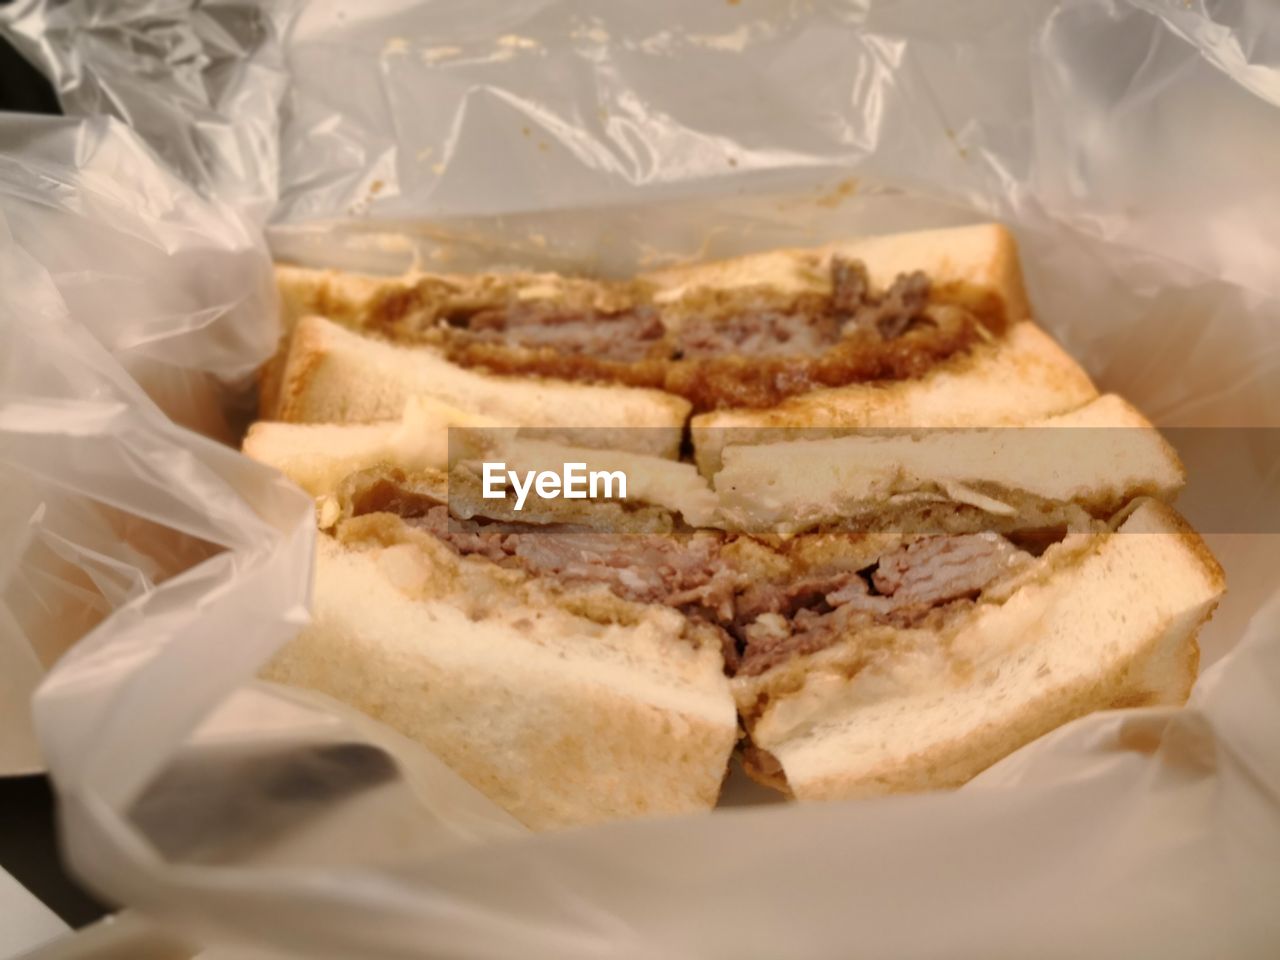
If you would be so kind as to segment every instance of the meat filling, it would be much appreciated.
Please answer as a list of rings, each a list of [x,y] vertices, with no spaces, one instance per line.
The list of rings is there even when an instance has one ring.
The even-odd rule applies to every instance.
[[[1034,559],[1004,537],[993,533],[926,537],[907,542],[881,555],[870,568],[796,572],[784,578],[761,579],[736,565],[722,535],[706,531],[674,535],[617,535],[568,526],[540,527],[450,518],[447,506],[392,499],[378,506],[401,514],[410,525],[430,533],[460,555],[479,557],[567,587],[602,586],[625,600],[666,605],[717,627],[724,634],[727,666],[731,673],[759,675],[796,657],[818,652],[856,631],[882,625],[906,628],[934,625],[959,606],[972,602],[994,581]]]
[[[832,587],[818,599],[804,602],[808,592],[788,587],[789,601],[771,604],[741,629],[745,646],[738,673],[755,676],[799,656],[821,651],[852,632],[881,624],[904,628],[927,626],[943,617],[958,604],[974,601],[991,582],[1033,559],[998,533],[977,534],[927,537],[903,545],[880,557],[874,568],[831,579],[822,585]]]
[[[458,339],[477,343],[502,344],[534,350],[547,347],[563,355],[586,357],[620,363],[632,363],[663,355],[665,330],[657,310],[649,305],[615,313],[603,313],[590,310],[570,311],[545,302],[482,311],[467,317]]]
[[[519,530],[518,525],[488,524],[482,521],[450,519],[447,507],[440,504],[408,522],[431,533],[463,556],[479,556],[501,565],[519,567],[532,575],[545,577],[565,586],[604,585],[621,598],[638,602],[663,604],[690,612],[703,609],[715,620],[731,618],[733,597],[741,582],[737,573],[718,561],[720,542],[713,533],[668,536],[646,534],[624,535],[586,531],[580,528],[540,528]]]
[[[808,294],[781,299],[768,291],[736,291],[725,302],[669,324],[660,307],[647,302],[607,312],[540,301],[516,301],[502,307],[456,311],[438,320],[445,353],[458,363],[502,374],[520,373],[661,388],[688,398],[697,410],[733,407],[766,407],[810,390],[869,380],[910,378],[921,375],[936,361],[968,348],[980,333],[972,314],[957,306],[931,302],[930,278],[920,272],[900,275],[884,293],[873,294],[862,262],[832,257],[830,295]]]

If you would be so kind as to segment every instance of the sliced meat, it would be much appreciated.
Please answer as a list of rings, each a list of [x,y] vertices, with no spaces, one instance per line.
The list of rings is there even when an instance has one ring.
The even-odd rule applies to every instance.
[[[833,255],[830,264],[830,271],[832,287],[831,304],[834,311],[841,316],[851,316],[866,305],[870,292],[870,283],[865,265],[860,261]]]
[[[688,399],[696,413],[711,410],[773,407],[787,399],[822,389],[873,381],[912,379],[922,377],[937,363],[969,348],[977,339],[976,327],[967,320],[959,324],[944,327],[926,326],[910,330],[897,340],[885,341],[873,332],[857,330],[818,355],[714,356],[668,363],[660,387]]]
[[[822,600],[829,594],[845,589],[856,589],[858,585],[865,593],[867,584],[856,571],[838,571],[801,577],[780,582],[774,581],[752,582],[737,599],[736,609],[738,619],[748,621],[766,613],[779,613],[790,615],[800,608],[811,605],[815,601]]]
[[[504,375],[531,375],[663,389],[686,398],[698,412],[730,408],[768,408],[799,394],[866,381],[906,379],[923,376],[935,363],[969,348],[980,338],[977,324],[966,308],[944,303],[930,304],[931,283],[922,271],[899,275],[885,292],[873,293],[862,262],[836,256],[830,259],[831,293],[808,292],[791,295],[762,287],[704,291],[705,296],[681,302],[681,322],[663,312],[671,308],[642,299],[620,309],[603,311],[544,300],[510,302],[501,306],[469,307],[439,316],[434,333],[450,361]],[[999,331],[1004,322],[989,317],[985,327]]]
[[[790,619],[771,614],[760,617],[742,631],[746,642],[737,675],[754,676],[788,662],[794,658],[819,652],[862,630],[875,626],[890,626],[902,629],[925,625],[931,618],[945,614],[950,606],[946,604],[894,603],[891,598],[872,596],[821,609],[803,608]]]
[[[502,525],[450,518],[447,505],[439,505],[429,508],[424,515],[409,518],[407,522],[432,534],[463,556],[480,556],[495,563],[503,563],[514,556],[518,542],[518,536]]]
[[[874,329],[883,340],[893,340],[903,335],[914,321],[923,317],[929,294],[930,285],[927,276],[919,272],[899,276],[882,298],[868,301],[853,314],[849,325],[855,329]]]
[[[966,535],[927,537],[905,545],[882,557],[871,580],[876,590],[896,601],[930,605],[967,596],[975,596],[997,576],[1030,559],[1030,554],[1020,550],[1005,538],[995,533],[978,533]]]
[[[902,335],[914,321],[923,317],[929,298],[931,286],[928,276],[920,271],[899,275],[882,297],[871,294],[865,266],[860,262],[833,256],[830,265],[833,292],[831,299],[832,310],[840,317],[846,333],[861,330],[875,331],[882,340],[892,340]]]
[[[817,604],[801,607],[788,617],[768,609],[740,630],[746,645],[738,671],[739,675],[759,675],[798,656],[811,654],[828,648],[857,630],[880,624],[903,628],[919,627],[954,606],[972,600],[1000,576],[1033,559],[1002,536],[992,533],[923,538],[884,554],[869,579],[859,575],[847,576]],[[772,594],[757,586],[757,594],[779,606],[779,598],[800,594],[780,588]]]
[[[957,605],[973,601],[990,583],[1033,559],[1001,535],[989,533],[921,538],[883,553],[874,569],[826,571],[770,581],[753,580],[725,557],[723,536],[710,532],[674,535],[600,533],[566,525],[542,527],[451,518],[445,505],[426,502],[395,491],[390,483],[378,487],[370,508],[400,513],[410,525],[431,533],[461,556],[475,556],[568,586],[603,585],[622,599],[670,606],[721,631],[727,669],[742,675],[757,675],[796,657],[818,652],[859,631],[878,624],[906,628],[927,624]],[[739,662],[734,634],[744,649]]]
[[[818,652],[831,646],[856,629],[884,621],[873,613],[849,606],[823,612],[803,608],[790,620],[776,614],[764,614],[743,630],[746,644],[737,675],[753,676],[761,674],[794,658]]]
[[[658,311],[652,306],[643,305],[615,313],[603,313],[592,310],[567,310],[548,301],[536,301],[529,303],[518,303],[502,309],[491,309],[451,320],[452,336],[459,343],[480,343],[501,344],[533,350],[550,348],[561,354],[592,357],[604,361],[628,363],[641,361],[667,351],[663,343],[666,333]]]
[[[531,532],[520,537],[515,554],[529,573],[550,577],[564,584],[604,584],[624,599],[652,603],[662,603],[676,608],[703,607],[723,620],[731,617],[733,594],[740,584],[740,577],[719,558],[720,539],[711,533],[686,536],[622,535],[603,533],[569,534]]]
[[[677,356],[686,360],[728,356],[765,357],[818,356],[840,341],[842,335],[859,330],[874,331],[882,341],[893,339],[904,333],[914,320],[920,319],[928,302],[931,284],[927,276],[919,271],[898,276],[882,297],[872,295],[865,266],[859,261],[834,256],[830,265],[832,292],[827,302],[815,309],[782,310],[765,308],[746,309],[723,316],[698,316],[684,322],[676,339]]]
[[[910,626],[930,610],[930,604],[922,602],[909,595],[896,596],[873,593],[868,579],[859,576],[847,580],[840,588],[828,593],[824,599],[829,609],[845,609],[868,613],[881,622],[901,626]]]
[[[793,356],[818,354],[840,340],[840,324],[832,313],[810,314],[766,310],[738,313],[725,317],[699,317],[688,320],[681,328],[676,341],[677,355],[685,360],[729,355],[744,356]]]
[[[442,504],[406,521],[432,534],[462,556],[478,556],[501,565],[520,567],[532,575],[545,577],[563,585],[603,585],[622,598],[638,602],[659,603],[685,610],[705,610],[708,618],[731,621],[734,594],[742,585],[743,577],[719,558],[721,542],[715,534],[701,533],[683,536],[634,535],[593,532],[565,527],[536,527],[451,518]]]
[[[834,644],[843,632],[829,615],[815,620],[813,629],[798,629],[795,622],[776,614],[764,614],[743,630],[746,644],[737,675],[753,676],[761,674],[798,656],[814,653]]]

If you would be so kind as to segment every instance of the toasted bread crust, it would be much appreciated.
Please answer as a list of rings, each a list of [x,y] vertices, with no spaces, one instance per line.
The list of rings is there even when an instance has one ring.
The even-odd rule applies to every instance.
[[[275,385],[276,403],[271,419],[287,422],[308,422],[309,394],[314,389],[317,377],[328,360],[331,341],[322,325],[299,323],[293,331],[278,381]]]

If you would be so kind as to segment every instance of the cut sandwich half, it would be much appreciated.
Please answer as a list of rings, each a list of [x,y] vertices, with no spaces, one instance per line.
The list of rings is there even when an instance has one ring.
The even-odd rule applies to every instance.
[[[762,583],[751,603],[738,599],[736,632],[743,646],[734,680],[735,696],[750,742],[742,753],[748,773],[801,799],[827,799],[956,786],[1029,741],[1077,716],[1117,706],[1184,702],[1196,675],[1196,635],[1225,589],[1222,571],[1203,543],[1168,504],[1183,486],[1185,473],[1174,451],[1136,410],[1119,398],[1107,395],[1073,412],[1018,429],[911,430],[727,448],[714,485],[729,529],[803,531],[792,544],[838,542],[849,530],[868,531],[861,554],[846,547],[793,583]]]
[[[381,278],[283,266],[276,268],[286,326],[292,333],[286,356],[265,375],[263,412],[282,420],[351,422],[395,418],[408,398],[421,392],[479,414],[526,426],[670,428],[661,441],[628,439],[620,429],[605,445],[674,456],[674,437],[692,411],[698,460],[705,472],[716,470],[723,427],[999,424],[1065,412],[1097,395],[1087,377],[1050,339],[1031,324],[1013,239],[999,224],[875,237],[807,250],[783,250],[641,275],[624,282],[528,273],[426,274]]]
[[[654,553],[650,569],[659,570],[671,542],[672,515],[657,504],[603,515],[611,531],[624,526],[630,533],[599,533],[589,505],[549,524],[546,509],[520,522],[449,518],[447,480],[443,473],[374,469],[347,477],[339,494],[343,516],[319,541],[312,621],[265,669],[264,678],[322,692],[355,707],[423,744],[488,796],[533,829],[546,829],[625,818],[706,810],[715,804],[737,734],[736,716],[725,671],[723,631],[707,621],[685,616],[668,601],[675,586],[654,575],[645,581],[627,568]],[[687,536],[688,551],[705,549]]]
[[[1105,528],[1069,535],[1036,557],[996,534],[925,538],[880,555],[857,590],[842,591],[857,599],[825,612],[761,625],[733,682],[738,708],[752,740],[743,763],[755,778],[805,800],[845,798],[958,786],[1009,753],[1066,722],[1100,709],[1185,702],[1197,673],[1196,635],[1225,589],[1222,570],[1199,538],[1168,505],[1144,498]]]

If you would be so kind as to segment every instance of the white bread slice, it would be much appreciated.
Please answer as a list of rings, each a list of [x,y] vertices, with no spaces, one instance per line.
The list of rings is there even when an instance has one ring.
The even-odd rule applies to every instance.
[[[749,723],[754,742],[779,759],[793,794],[803,800],[835,799],[957,786],[1016,749],[1059,726],[1095,710],[1186,701],[1199,665],[1195,634],[1211,614],[1225,587],[1222,571],[1201,540],[1168,505],[1144,499],[1114,534],[1102,535],[1086,553],[1042,580],[1024,584],[1001,604],[980,604],[950,637],[921,638],[922,631],[903,631],[902,643],[858,663],[857,636],[810,659],[800,687],[774,693]],[[741,708],[752,713],[769,681],[768,674],[733,681]]]
[[[658,506],[680,515],[692,526],[711,526],[717,518],[718,502],[709,484],[691,464],[645,454],[580,447],[518,435],[509,428],[495,429],[495,422],[425,398],[417,398],[408,405],[401,421],[371,424],[299,424],[260,421],[251,426],[242,449],[250,457],[275,467],[318,499],[322,529],[337,521],[340,511],[332,501],[344,479],[354,473],[387,464],[411,473],[447,471],[458,465],[480,475],[482,460],[502,464],[502,470],[516,470],[522,477],[529,471],[551,471],[561,475],[567,463],[582,463],[586,471],[622,472],[626,479],[626,502]],[[451,450],[449,428],[468,428],[454,432]]]
[[[504,424],[491,418],[467,412],[429,397],[412,397],[399,420],[365,424],[286,423],[260,420],[250,426],[241,448],[246,455],[280,470],[314,497],[332,494],[347,475],[383,463],[391,463],[409,470],[437,469],[446,471],[450,465],[449,428],[479,428],[483,436],[497,439]]]
[[[459,368],[428,346],[406,346],[364,337],[320,317],[306,316],[297,323],[282,376],[275,418],[287,422],[313,423],[320,422],[355,423],[400,418],[407,401],[416,396],[431,397],[473,413],[522,426],[554,427],[567,439],[576,439],[589,446],[609,446],[675,458],[690,407],[684,399],[657,391],[617,386],[588,385],[539,379],[496,376]]]
[[[1111,516],[1132,499],[1144,495],[1170,501],[1185,482],[1185,472],[1174,450],[1140,412],[1118,396],[1107,394],[1071,412],[1014,427],[901,432],[885,431],[835,438],[806,439],[725,448],[723,468],[713,477],[722,515],[730,529],[767,530],[790,533],[841,521],[875,520],[882,527],[917,510],[920,496],[930,501],[929,510],[964,505],[995,516],[1017,517],[1021,526],[1035,526],[1047,502],[1079,505],[1095,516]]]
[[[566,463],[584,463],[588,471],[622,472],[627,479],[627,501],[659,506],[682,516],[686,523],[695,527],[711,527],[717,520],[718,501],[708,481],[700,475],[692,464],[627,451],[599,450],[518,436],[503,451],[505,467],[519,472],[548,470],[559,474]]]
[[[723,448],[728,444],[777,442],[786,428],[811,431],[826,430],[837,436],[860,428],[900,427],[929,428],[1019,424],[1072,410],[1094,399],[1098,393],[1085,372],[1044,332],[1028,321],[1015,324],[1005,335],[940,363],[920,379],[855,384],[798,395],[769,410],[719,410],[694,416],[691,426],[696,460],[701,471],[709,476],[720,468]]]
[[[737,733],[736,716],[718,648],[680,639],[684,618],[667,608],[627,605],[639,611],[627,622],[600,623],[572,614],[531,590],[512,585],[508,572],[486,563],[461,561],[441,545],[364,542],[347,545],[322,535],[318,545],[313,620],[265,669],[264,678],[329,694],[425,745],[453,769],[528,826],[539,829],[594,823],[613,819],[707,810],[715,804]]]

